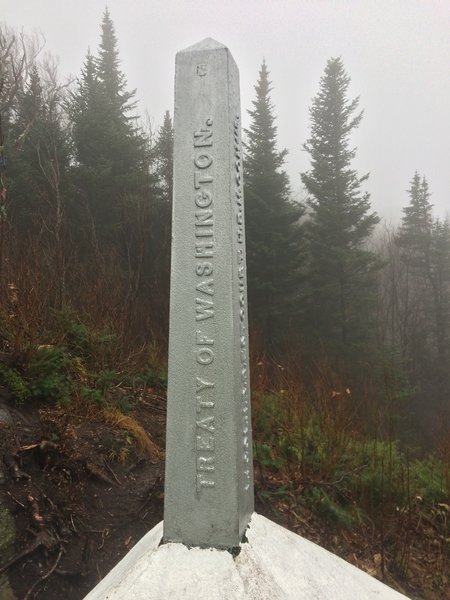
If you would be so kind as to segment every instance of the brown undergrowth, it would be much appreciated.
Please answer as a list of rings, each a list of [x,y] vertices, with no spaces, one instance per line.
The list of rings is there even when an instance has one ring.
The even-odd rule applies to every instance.
[[[366,394],[368,390],[354,389],[347,381],[342,383],[327,367],[317,365],[305,373],[299,360],[284,365],[264,357],[254,359],[252,370],[255,474],[258,501],[290,528],[333,551],[413,598],[440,599],[450,597],[449,562],[450,516],[449,489],[450,464],[447,456],[438,450],[427,455],[387,435],[393,429],[385,424],[393,415],[377,413]]]
[[[162,517],[166,371],[164,335],[153,335],[150,306],[142,296],[132,294],[133,282],[119,277],[112,257],[99,257],[95,269],[76,264],[66,281],[73,303],[58,305],[52,295],[52,263],[31,243],[23,259],[9,262],[3,282],[8,284],[0,300],[0,384],[14,394],[5,401],[13,417],[12,425],[2,426],[0,446],[3,454],[2,499],[13,516],[17,534],[11,557],[0,557],[0,566],[7,572],[17,596],[80,599]],[[358,383],[338,377],[323,359],[307,368],[292,351],[288,362],[279,362],[253,351],[251,368],[256,494],[258,511],[325,547],[414,598],[438,600],[449,597],[449,466],[448,441],[442,438],[433,453],[425,455],[397,438],[395,424],[398,417],[392,390],[376,391],[372,382]]]

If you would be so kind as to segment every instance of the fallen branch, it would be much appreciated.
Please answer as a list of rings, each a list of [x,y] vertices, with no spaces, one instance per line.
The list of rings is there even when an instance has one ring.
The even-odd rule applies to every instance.
[[[86,462],[86,469],[89,473],[108,485],[115,487],[117,484],[112,480],[96,465],[94,463]]]
[[[19,452],[32,450],[38,447],[40,451],[56,450],[58,449],[58,445],[53,442],[47,440],[43,440],[40,442],[24,446],[19,447]]]
[[[103,462],[105,466],[109,471],[114,478],[117,483],[121,488],[122,486],[122,484],[118,478],[113,470],[105,459],[104,458]]]

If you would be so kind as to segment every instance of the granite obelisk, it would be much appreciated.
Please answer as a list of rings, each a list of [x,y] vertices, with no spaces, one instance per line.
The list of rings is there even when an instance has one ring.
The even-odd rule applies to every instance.
[[[164,520],[147,533],[101,582],[87,595],[86,600],[259,600],[266,598],[283,600],[346,600],[349,596],[363,600],[400,600],[405,597],[320,547],[254,513],[250,417],[244,233],[238,71],[228,50],[213,40],[208,39],[177,54],[175,117],[175,181],[173,227],[165,511]],[[239,545],[251,516],[246,541],[237,553],[225,550]]]
[[[253,483],[248,348],[245,246],[239,83],[238,69],[228,49],[211,38],[178,53],[176,61],[174,130],[174,182],[169,352],[169,375],[164,519],[164,540],[204,547],[228,548],[239,545],[253,510]]]

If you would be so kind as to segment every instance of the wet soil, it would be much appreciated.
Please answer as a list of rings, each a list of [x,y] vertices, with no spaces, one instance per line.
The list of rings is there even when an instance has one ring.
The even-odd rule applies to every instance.
[[[152,457],[138,450],[132,435],[105,423],[98,411],[78,409],[59,409],[41,404],[16,407],[13,402],[6,402],[14,424],[0,427],[0,452],[3,456],[1,468],[0,502],[15,520],[16,538],[12,548],[0,547],[0,569],[7,574],[16,598],[20,599],[75,600],[83,598],[135,543],[163,518],[163,464],[160,458]],[[133,416],[150,434],[155,442],[160,443],[165,418],[164,403],[156,397],[151,402],[141,403],[134,408]],[[0,590],[0,600],[8,596]],[[4,567],[15,557],[15,561],[8,568]]]

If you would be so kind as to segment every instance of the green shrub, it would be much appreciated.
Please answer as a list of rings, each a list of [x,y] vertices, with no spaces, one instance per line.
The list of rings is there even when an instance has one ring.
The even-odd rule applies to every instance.
[[[413,461],[410,468],[410,493],[416,498],[420,499],[425,503],[431,506],[441,503],[447,503],[449,495],[448,482],[445,465],[434,456],[431,456],[425,459]]]
[[[53,311],[56,322],[64,337],[64,344],[70,354],[82,358],[84,362],[93,367],[99,365],[104,365],[108,363],[112,351],[118,339],[117,335],[107,330],[94,330],[83,323],[72,309],[67,308],[62,311]]]
[[[302,502],[307,504],[309,509],[321,516],[324,520],[335,526],[340,527],[351,528],[354,520],[351,507],[339,501],[333,497],[332,493],[328,493],[319,486],[307,488],[303,497]]]
[[[92,388],[87,386],[81,386],[80,390],[79,390],[81,398],[86,401],[91,402],[100,406],[105,406],[105,400],[102,391],[96,388]]]
[[[72,364],[65,348],[47,346],[38,348],[31,359],[26,373],[26,377],[32,395],[44,398],[55,402],[59,404],[64,404],[70,402],[72,391],[72,385],[70,369]]]
[[[15,397],[19,402],[23,402],[29,398],[31,394],[30,389],[23,377],[17,370],[2,363],[0,363],[0,381]]]
[[[254,454],[255,458],[261,465],[263,467],[269,470],[277,472],[281,472],[285,467],[285,463],[282,458],[278,456],[274,448],[269,445],[265,443],[254,443]]]

